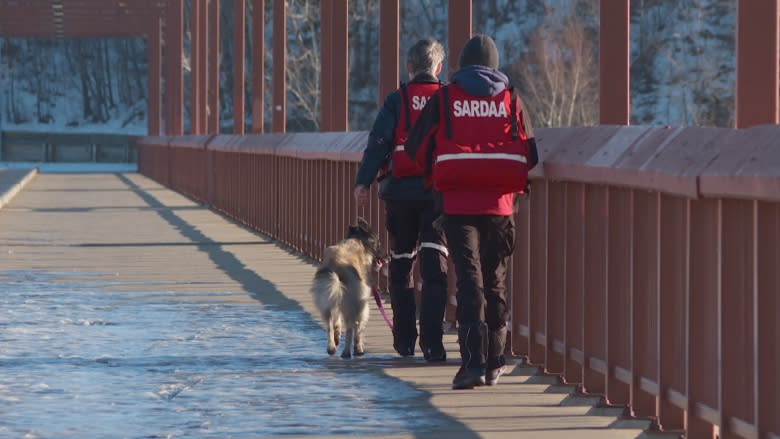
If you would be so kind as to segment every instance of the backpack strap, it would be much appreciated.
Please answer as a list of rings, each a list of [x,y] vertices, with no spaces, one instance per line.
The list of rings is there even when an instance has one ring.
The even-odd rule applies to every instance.
[[[443,86],[441,89],[442,93],[444,114],[445,130],[445,134],[448,139],[452,139],[452,124],[450,112],[448,86]]]
[[[411,130],[410,115],[410,111],[409,98],[408,94],[407,85],[402,83],[402,84],[399,90],[401,95],[402,105],[405,111],[405,129],[407,133]]]
[[[517,120],[517,110],[516,97],[514,93],[514,88],[511,84],[508,88],[510,93],[510,116],[511,132],[512,140],[517,140],[519,132]]]

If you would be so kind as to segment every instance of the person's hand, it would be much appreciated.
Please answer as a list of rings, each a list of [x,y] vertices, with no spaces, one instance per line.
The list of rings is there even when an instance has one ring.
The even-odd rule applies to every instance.
[[[358,207],[364,206],[368,204],[369,194],[369,190],[367,186],[361,185],[357,185],[354,189],[353,194]]]

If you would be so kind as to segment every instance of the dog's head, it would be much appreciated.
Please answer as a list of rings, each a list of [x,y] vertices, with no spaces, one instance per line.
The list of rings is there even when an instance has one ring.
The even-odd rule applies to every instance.
[[[382,249],[380,239],[365,219],[359,217],[356,225],[349,226],[347,233],[347,239],[355,239],[362,243],[368,252],[375,257],[375,263],[380,269],[387,261],[387,256]]]

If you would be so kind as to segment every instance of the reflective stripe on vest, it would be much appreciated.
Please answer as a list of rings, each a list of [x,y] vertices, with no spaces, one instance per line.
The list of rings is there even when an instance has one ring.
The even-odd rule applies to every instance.
[[[500,153],[465,153],[454,153],[437,156],[436,161],[441,162],[449,160],[461,159],[470,160],[488,159],[495,160],[509,160],[518,161],[523,163],[527,163],[527,158],[524,156],[516,154]]]

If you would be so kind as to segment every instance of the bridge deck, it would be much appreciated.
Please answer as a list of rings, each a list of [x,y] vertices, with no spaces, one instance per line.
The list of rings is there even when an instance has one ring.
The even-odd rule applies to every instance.
[[[266,238],[240,226],[139,174],[42,174],[34,176],[15,197],[0,210],[0,266],[2,270],[38,270],[54,273],[71,273],[58,282],[78,281],[78,273],[89,273],[92,280],[97,272],[115,291],[179,291],[188,293],[182,300],[215,300],[212,291],[233,291],[217,299],[241,304],[257,301],[314,313],[307,289],[315,268],[312,264],[278,246]],[[435,437],[624,438],[649,437],[643,430],[647,423],[617,420],[615,410],[591,407],[592,399],[571,396],[567,387],[555,385],[551,378],[535,375],[536,369],[516,365],[500,385],[467,391],[452,391],[449,385],[457,367],[458,355],[455,334],[445,335],[449,360],[443,365],[428,365],[420,359],[402,359],[392,355],[390,332],[373,306],[367,337],[367,356],[351,361],[372,362],[383,368],[387,375],[409,383],[431,396],[424,406],[410,407],[411,416],[423,416],[430,410],[453,420],[446,431],[405,433],[394,437]],[[6,180],[21,180],[25,175],[0,171],[0,193],[14,186]]]

